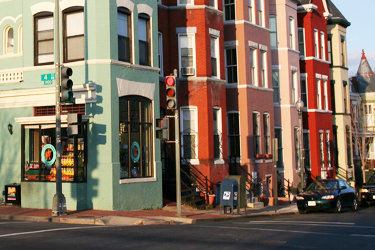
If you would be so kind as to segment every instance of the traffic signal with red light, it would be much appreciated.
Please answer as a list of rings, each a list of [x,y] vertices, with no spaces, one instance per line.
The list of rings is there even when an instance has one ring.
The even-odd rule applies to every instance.
[[[61,67],[61,102],[70,103],[68,104],[73,104],[76,102],[75,101],[73,97],[73,90],[72,92],[73,81],[70,79],[69,78],[73,73],[72,69],[68,67]]]
[[[167,76],[165,80],[166,86],[166,105],[167,109],[173,110],[177,109],[177,91],[176,84],[177,86],[176,77],[174,76]]]

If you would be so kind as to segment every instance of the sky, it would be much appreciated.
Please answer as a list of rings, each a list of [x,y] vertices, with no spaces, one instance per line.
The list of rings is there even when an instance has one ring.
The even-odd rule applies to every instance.
[[[362,54],[362,49],[364,49],[365,55],[373,71],[375,71],[375,28],[374,24],[375,14],[375,0],[331,0],[344,16],[351,24],[347,29],[347,48],[348,58],[349,76],[355,75],[359,66]]]

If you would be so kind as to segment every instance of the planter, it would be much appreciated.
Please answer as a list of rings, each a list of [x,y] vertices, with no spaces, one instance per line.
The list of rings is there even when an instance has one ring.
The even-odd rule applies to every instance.
[[[256,158],[264,158],[264,155],[262,154],[256,154]]]
[[[274,156],[271,154],[266,154],[266,158],[269,159],[270,159]]]
[[[215,199],[216,195],[214,194],[210,194],[209,197],[209,203],[210,205],[214,204]]]

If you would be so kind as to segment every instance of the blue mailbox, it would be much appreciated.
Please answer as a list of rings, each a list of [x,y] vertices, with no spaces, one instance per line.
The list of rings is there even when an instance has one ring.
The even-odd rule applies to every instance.
[[[237,214],[241,213],[239,212],[240,209],[238,205],[238,184],[237,180],[231,179],[225,179],[221,182],[220,193],[220,215],[222,212],[222,206],[224,206],[224,214],[226,213],[226,209],[227,207],[231,207],[232,215],[234,212],[234,207],[237,207]]]

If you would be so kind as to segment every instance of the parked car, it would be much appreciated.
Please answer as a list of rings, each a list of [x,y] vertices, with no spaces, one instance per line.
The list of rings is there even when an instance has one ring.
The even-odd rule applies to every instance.
[[[369,206],[370,205],[375,203],[375,174],[373,175],[372,175],[364,186],[360,189],[359,196],[361,201],[361,205]]]
[[[350,207],[352,211],[356,211],[358,207],[357,195],[356,190],[349,185],[345,180],[341,179],[320,179],[322,180],[317,180],[310,184],[303,192],[296,196],[297,203],[298,209],[301,214],[306,213],[307,211],[334,210],[334,212],[340,213],[343,207]]]

